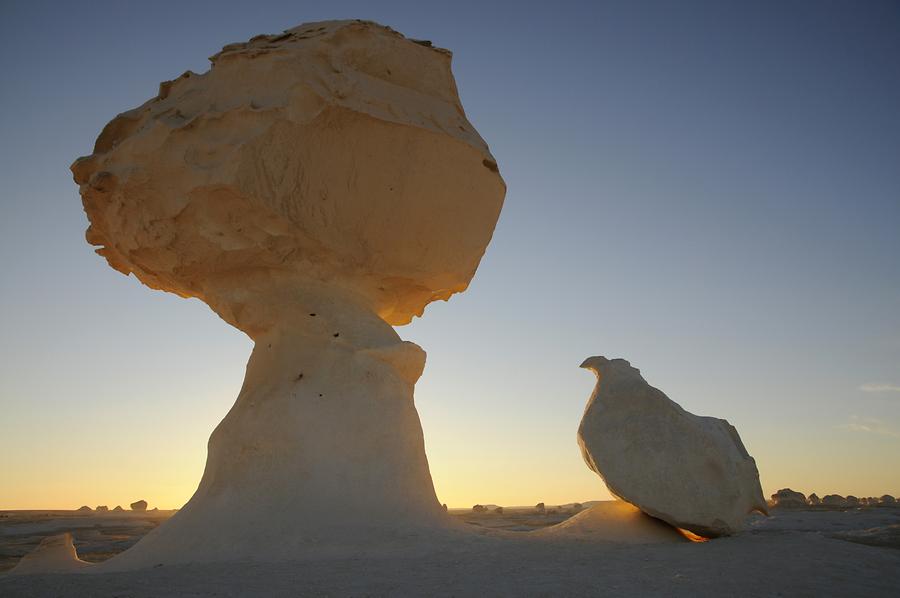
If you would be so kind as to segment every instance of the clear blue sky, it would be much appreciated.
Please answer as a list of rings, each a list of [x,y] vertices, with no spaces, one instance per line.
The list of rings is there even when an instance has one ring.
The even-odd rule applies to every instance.
[[[0,177],[0,508],[117,504],[143,497],[162,507],[178,506],[190,496],[202,472],[208,434],[234,402],[251,342],[199,303],[152,291],[110,269],[84,241],[85,218],[68,167],[76,156],[90,153],[96,135],[111,117],[155,95],[158,83],[189,69],[200,72],[220,46],[308,21],[335,18],[369,18],[454,51],[454,71],[468,116],[491,146],[508,186],[507,200],[492,243],[468,292],[428,308],[424,317],[398,332],[426,348],[429,362],[416,394],[438,495],[451,505],[552,503],[606,497],[601,481],[582,464],[574,435],[594,379],[576,366],[589,354],[628,358],[657,387],[693,412],[726,418],[736,425],[759,466],[766,493],[784,486],[817,493],[900,494],[900,4],[893,1],[808,2],[170,2],[3,2],[0,6]]]

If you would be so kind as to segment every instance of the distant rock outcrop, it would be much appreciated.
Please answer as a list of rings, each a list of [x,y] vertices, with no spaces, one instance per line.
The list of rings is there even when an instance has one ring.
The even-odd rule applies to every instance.
[[[534,508],[537,513],[541,514],[545,514],[546,510],[545,503],[541,502],[536,504]]]
[[[587,406],[578,431],[578,441],[587,466],[602,477],[613,495],[633,504],[647,514],[704,537],[712,537],[731,534],[743,528],[749,512],[767,512],[755,461],[746,451],[735,428],[724,420],[691,414],[646,382],[637,369],[624,359],[609,359],[599,356],[586,359],[581,366],[597,374],[597,384]]]
[[[897,501],[894,496],[886,494],[880,497],[879,504],[884,505],[895,505]]]
[[[807,500],[809,505],[813,506],[817,506],[821,504],[821,500],[817,495],[816,493],[811,493],[813,494],[810,494]]]
[[[100,505],[96,507],[95,511],[100,512],[108,512],[109,510],[108,506],[104,505]]]
[[[504,509],[502,506],[498,506],[494,509],[494,513],[503,515],[502,514],[504,513]]]
[[[76,512],[91,512],[92,510],[89,506],[83,505],[85,506],[81,506]]]
[[[124,510],[124,509],[121,505],[117,505],[113,510],[113,512],[123,512]]]
[[[807,499],[805,495],[799,492],[794,491],[788,488],[784,488],[771,495],[772,503],[775,508],[801,508],[807,506]]]
[[[822,506],[839,507],[843,507],[847,506],[847,500],[842,496],[834,494],[823,496],[822,501]]]
[[[136,511],[146,511],[148,506],[147,501],[143,500],[139,500],[130,504],[131,510]]]
[[[846,506],[859,506],[860,502],[859,498],[855,496],[851,495],[848,495],[845,500]]]
[[[480,504],[477,504],[472,507],[472,511],[475,513],[484,513],[486,510],[485,506],[484,506]]]

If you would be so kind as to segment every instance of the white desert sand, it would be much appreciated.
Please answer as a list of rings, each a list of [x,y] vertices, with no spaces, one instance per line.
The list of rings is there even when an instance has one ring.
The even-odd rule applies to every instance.
[[[398,546],[297,560],[168,565],[137,571],[88,575],[48,575],[0,576],[0,596],[6,598],[56,596],[128,597],[283,596],[592,596],[895,596],[900,588],[900,507],[881,506],[841,510],[827,508],[774,510],[772,517],[752,516],[744,532],[702,543],[676,542],[637,544],[599,540],[591,534],[559,535],[542,532],[472,533],[453,541],[439,540],[405,551]],[[38,523],[6,523],[0,518],[0,550],[9,550],[4,540],[16,541],[16,527],[56,534],[72,521],[52,519]],[[477,516],[484,525],[503,529],[532,517],[532,530],[541,520],[529,509],[508,508],[502,516],[491,513]],[[94,543],[92,521],[107,525],[109,515],[82,517],[84,526],[74,531],[79,549]],[[894,529],[892,549],[876,543]],[[456,516],[469,520],[470,508]],[[133,513],[128,519],[137,523],[143,518]]]

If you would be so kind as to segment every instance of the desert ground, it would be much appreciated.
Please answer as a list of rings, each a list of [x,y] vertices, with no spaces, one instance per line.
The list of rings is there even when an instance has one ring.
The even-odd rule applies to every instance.
[[[115,574],[0,576],[0,596],[245,596],[249,595],[380,596],[458,596],[477,595],[516,596],[583,596],[604,595],[649,596],[691,595],[708,596],[896,596],[900,590],[900,507],[876,507],[849,509],[774,509],[770,517],[754,516],[744,533],[711,541],[638,545],[529,533],[566,520],[574,511],[571,507],[555,510],[548,506],[548,513],[538,514],[531,508],[507,508],[502,514],[451,509],[449,514],[481,531],[452,543],[417,543],[415,550],[361,551],[355,554],[296,561],[182,565]],[[82,515],[69,511],[37,512],[9,511],[0,513],[0,552],[5,570],[46,536],[71,530],[80,558],[97,563],[127,548],[169,516],[173,511]]]

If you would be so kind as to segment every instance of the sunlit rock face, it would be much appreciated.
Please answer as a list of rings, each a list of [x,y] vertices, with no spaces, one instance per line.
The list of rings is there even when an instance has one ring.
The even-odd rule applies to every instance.
[[[489,242],[503,202],[505,187],[488,147],[465,117],[450,68],[451,54],[369,21],[334,21],[308,24],[226,47],[212,58],[212,70],[202,75],[188,73],[161,85],[158,96],[112,120],[98,137],[94,152],[71,166],[90,222],[87,239],[115,270],[132,274],[150,287],[200,299],[256,342],[237,403],[210,437],[207,466],[195,496],[175,517],[108,564],[111,568],[133,568],[173,562],[281,557],[333,544],[362,545],[373,537],[443,524],[446,517],[434,494],[412,390],[426,363],[423,349],[399,338],[392,326],[407,323],[430,303],[466,289]]]
[[[302,25],[277,35],[257,36],[246,43],[230,44],[212,58],[213,68],[202,76],[188,72],[161,85],[158,96],[110,121],[98,138],[92,155],[77,160],[72,167],[91,224],[86,237],[116,270],[134,274],[148,286],[205,300],[225,319],[254,336],[278,319],[255,295],[304,289],[308,281],[342,289],[390,324],[406,324],[428,304],[466,288],[490,239],[506,189],[485,142],[466,119],[450,68],[452,54],[370,22],[334,21]]]
[[[602,477],[612,493],[652,516],[706,538],[731,534],[741,529],[748,514],[754,510],[767,512],[754,459],[747,453],[734,427],[724,420],[693,415],[668,398],[664,393],[648,384],[637,370],[625,360],[591,356],[581,366],[596,373],[598,382],[588,403],[578,431],[578,441],[587,465]]]

